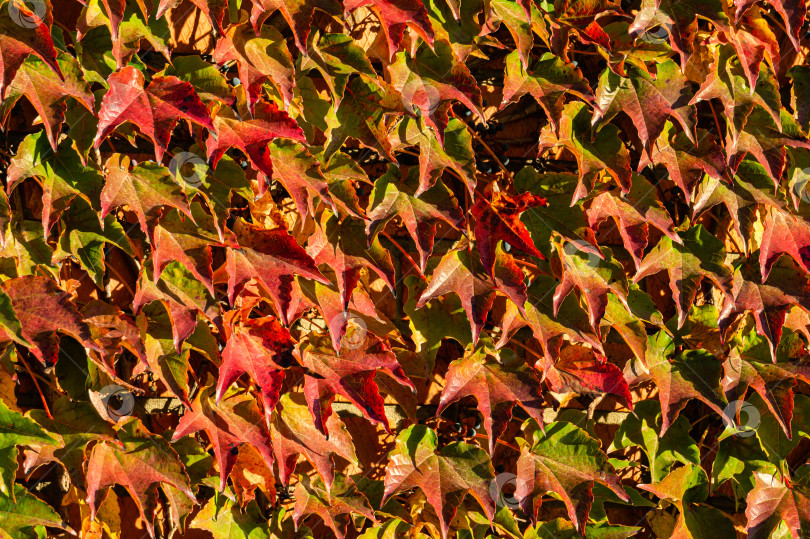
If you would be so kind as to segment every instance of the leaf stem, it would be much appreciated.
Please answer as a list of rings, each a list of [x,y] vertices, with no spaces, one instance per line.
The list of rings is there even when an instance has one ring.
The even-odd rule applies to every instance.
[[[394,244],[402,253],[413,266],[416,271],[423,281],[427,281],[426,277],[422,272],[419,266],[407,252],[393,237],[383,230],[381,234]]]
[[[53,420],[50,410],[45,397],[34,373],[31,368],[28,364],[23,356],[23,354],[19,354],[20,361],[23,365],[30,376],[35,386],[40,397],[46,414],[49,419]]]

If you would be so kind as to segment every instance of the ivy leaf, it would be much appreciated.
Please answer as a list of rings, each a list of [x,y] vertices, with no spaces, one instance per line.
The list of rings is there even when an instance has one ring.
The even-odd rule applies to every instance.
[[[217,42],[212,57],[217,64],[236,63],[240,80],[246,91],[247,103],[251,111],[255,111],[255,107],[261,99],[263,92],[262,85],[269,82],[277,88],[286,106],[293,100],[293,89],[295,85],[295,72],[292,58],[287,47],[285,39],[277,29],[269,25],[263,27],[260,33],[252,31],[248,23],[231,26]]]
[[[2,466],[0,473],[0,492],[6,497],[13,500],[18,497],[17,487],[14,483],[17,464],[18,446],[22,445],[38,447],[43,445],[56,444],[57,440],[51,437],[45,429],[33,420],[9,408],[4,402],[0,401],[0,462]],[[28,496],[27,490],[22,496]],[[22,502],[18,498],[16,502]]]
[[[545,206],[547,202],[545,198],[527,193],[522,193],[518,195],[510,195],[505,192],[496,192],[491,199],[480,197],[471,209],[471,213],[475,219],[475,225],[474,230],[479,249],[481,261],[486,272],[494,279],[494,271],[496,248],[499,240],[503,240],[511,246],[541,259],[545,258],[536,248],[525,226],[520,219],[520,215],[528,209],[538,206]]]
[[[565,298],[576,288],[584,297],[588,312],[590,323],[594,331],[598,331],[600,322],[604,316],[608,302],[608,294],[612,293],[627,308],[627,297],[629,286],[621,266],[613,257],[609,249],[603,248],[603,258],[599,258],[584,249],[580,249],[579,243],[554,242],[562,273],[561,280],[554,292],[553,303],[555,316]]]
[[[151,238],[156,220],[163,206],[171,206],[193,219],[187,200],[180,186],[175,182],[167,168],[156,163],[144,162],[132,168],[130,158],[121,154],[112,154],[105,163],[105,184],[101,192],[101,218],[105,217],[113,208],[124,205],[136,213],[141,230]]]
[[[506,343],[506,337],[526,324],[531,328],[534,336],[543,346],[544,357],[550,361],[559,356],[560,348],[565,338],[574,342],[588,343],[597,350],[602,350],[602,343],[590,325],[588,315],[574,296],[569,296],[562,301],[555,313],[549,295],[558,282],[553,277],[540,275],[536,277],[527,291],[527,300],[525,304],[525,313],[522,318],[518,307],[508,304],[502,323],[504,336],[498,346]]]
[[[639,137],[645,149],[649,152],[651,142],[655,141],[662,132],[668,118],[674,118],[682,127],[687,137],[694,142],[693,132],[696,119],[696,113],[694,107],[688,104],[689,84],[679,67],[672,60],[657,64],[655,79],[646,72],[633,66],[625,67],[629,77],[621,77],[609,69],[605,69],[600,78],[595,101],[598,108],[594,115],[593,124],[598,128],[613,119],[619,112],[623,112],[630,117],[638,132]]]
[[[54,79],[53,68],[47,63],[35,56],[29,56],[20,67],[10,85],[6,90],[6,95],[0,107],[0,117],[6,118],[21,96],[25,96],[38,113],[43,123],[52,148],[57,152],[57,143],[67,107],[66,100],[71,97],[85,108],[87,114],[94,114],[94,96],[89,90],[80,66],[76,60],[66,53],[60,53],[56,59],[65,80]]]
[[[318,478],[311,480],[304,474],[295,489],[295,501],[294,519],[297,525],[305,517],[317,514],[335,534],[338,539],[344,539],[348,523],[354,515],[361,515],[376,524],[376,519],[367,499],[355,486],[352,481],[343,475],[339,475],[330,487],[326,487]]]
[[[11,2],[6,2],[0,11],[0,68],[3,72],[0,76],[0,98],[5,99],[9,88],[19,68],[30,54],[34,54],[46,63],[60,79],[64,78],[57,60],[57,53],[51,35],[50,28],[53,22],[52,8],[49,1],[44,0],[40,5],[44,8],[44,13],[34,13],[28,5],[15,3],[13,10]],[[21,24],[14,18],[23,20],[28,24]]]
[[[474,78],[465,64],[458,62],[449,44],[443,41],[437,41],[432,49],[424,44],[416,51],[412,58],[404,53],[399,53],[395,61],[390,67],[391,83],[396,90],[401,93],[404,104],[407,110],[424,118],[426,125],[434,129],[440,142],[443,143],[443,135],[448,123],[447,111],[450,105],[448,101],[457,100],[473,111],[483,120],[481,92]]]
[[[806,131],[810,128],[810,105],[804,98],[810,90],[810,67],[806,66],[796,65],[791,68],[788,73],[793,82],[791,90],[791,104],[797,115],[797,120],[800,127]]]
[[[608,452],[634,446],[640,447],[645,453],[650,464],[652,482],[656,483],[664,478],[675,464],[700,464],[700,452],[694,439],[689,436],[691,425],[687,417],[678,417],[671,425],[663,436],[660,434],[662,418],[661,407],[658,401],[650,399],[635,403],[634,412],[623,421],[618,430]]]
[[[225,326],[228,336],[225,348],[222,353],[223,362],[220,368],[216,394],[217,403],[221,401],[227,389],[244,373],[248,373],[256,384],[262,397],[265,416],[269,426],[271,412],[279,398],[279,394],[284,377],[283,369],[295,364],[292,355],[294,344],[289,332],[274,317],[254,318],[235,323],[238,316],[227,316]]]
[[[308,242],[307,251],[319,265],[327,265],[334,270],[343,305],[343,311],[347,308],[352,292],[358,283],[360,269],[367,268],[373,270],[391,290],[395,289],[394,283],[395,273],[390,254],[380,243],[378,238],[373,238],[371,242],[367,241],[364,222],[349,217],[340,221],[335,214],[325,210],[321,215],[319,226]]]
[[[571,391],[583,395],[591,395],[614,394],[621,398],[629,409],[633,409],[632,399],[628,385],[623,376],[621,371],[616,365],[609,363],[605,357],[595,353],[593,349],[578,345],[570,345],[561,349],[559,358],[553,365],[549,365],[545,370],[544,375],[553,391],[560,393]]]
[[[742,399],[749,387],[758,393],[782,428],[788,438],[792,437],[791,425],[794,403],[794,389],[797,384],[797,377],[792,364],[785,361],[800,361],[805,354],[804,345],[799,336],[790,330],[780,342],[776,354],[776,360],[773,364],[769,345],[766,339],[756,334],[755,329],[735,333],[734,346],[724,367],[725,374],[724,385],[727,394],[731,394],[730,387],[733,386],[734,393]]]
[[[726,36],[728,40],[734,47],[750,85],[752,88],[756,86],[761,63],[767,54],[770,64],[777,67],[780,63],[780,47],[775,35],[771,29],[767,20],[763,17],[759,6],[754,6],[744,13],[737,25],[724,26],[721,30]]]
[[[147,517],[146,509],[152,507],[157,500],[153,485],[162,483],[176,488],[193,502],[197,502],[188,485],[189,480],[177,455],[165,439],[148,432],[138,419],[132,418],[122,425],[119,435],[120,445],[100,442],[94,446],[86,462],[85,472],[87,484],[87,503],[91,509],[91,518],[95,518],[98,508],[109,487],[118,484],[127,489],[136,505],[150,535],[154,537],[153,518]]]
[[[676,505],[679,511],[679,515],[672,534],[677,537],[693,538],[702,537],[716,533],[726,536],[733,535],[735,531],[732,521],[716,508],[699,503],[706,500],[708,493],[708,479],[705,472],[699,465],[689,464],[675,470],[657,484],[639,485],[639,488],[646,490],[658,497]]]
[[[505,67],[503,100],[500,106],[501,110],[510,103],[519,100],[523,95],[530,94],[544,109],[554,130],[558,132],[560,120],[563,113],[563,101],[565,94],[570,94],[589,102],[593,102],[593,95],[589,86],[581,71],[573,65],[565,62],[551,53],[546,53],[526,70],[517,50],[505,58]]]
[[[83,198],[75,198],[62,217],[63,230],[59,240],[59,245],[53,256],[54,261],[61,260],[70,255],[74,257],[90,276],[98,287],[103,289],[103,279],[106,271],[105,256],[105,245],[113,245],[130,255],[134,254],[130,241],[121,225],[114,216],[109,215],[104,218],[103,225],[99,223],[98,215]]]
[[[427,127],[424,118],[414,119],[405,117],[398,126],[397,131],[400,140],[403,144],[419,146],[419,185],[414,195],[419,196],[433,187],[441,176],[445,169],[450,168],[460,177],[465,184],[469,193],[473,196],[476,184],[475,160],[472,144],[472,138],[465,123],[455,118],[451,119],[444,131],[444,141],[440,141],[435,132]]]
[[[706,79],[689,103],[695,103],[702,100],[719,99],[723,105],[730,139],[735,140],[746,124],[748,118],[757,105],[766,110],[778,127],[781,127],[781,101],[778,84],[769,69],[763,65],[759,69],[758,83],[752,89],[740,62],[730,46],[720,46],[717,50],[714,63]]]
[[[172,65],[165,68],[162,76],[175,76],[181,80],[192,84],[198,96],[204,103],[208,104],[214,101],[221,101],[230,105],[234,103],[233,89],[228,84],[224,76],[211,64],[196,56],[181,56],[172,59]]]
[[[219,33],[224,33],[223,24],[228,4],[225,0],[192,0],[192,2],[208,19],[212,27],[216,29]],[[170,9],[176,8],[179,3],[177,0],[161,0],[156,12],[156,17],[161,18]],[[141,4],[144,0],[136,0]],[[105,3],[112,0],[104,0]]]
[[[625,196],[618,196],[610,192],[602,193],[594,198],[586,210],[589,226],[595,230],[605,221],[612,218],[615,220],[625,246],[632,256],[637,267],[640,265],[644,250],[647,246],[648,234],[650,224],[657,228],[676,243],[682,243],[681,239],[675,232],[671,218],[657,198],[656,188],[640,176],[635,176],[630,192]]]
[[[308,208],[314,208],[314,197],[319,197],[324,202],[337,211],[332,200],[327,182],[321,170],[320,163],[309,152],[305,147],[296,142],[281,139],[273,141],[269,146],[271,160],[274,164],[273,177],[281,182],[292,197],[301,215],[306,215]]]
[[[573,101],[565,105],[557,134],[550,126],[544,127],[539,140],[539,151],[560,145],[571,151],[577,160],[579,173],[579,182],[573,196],[572,204],[587,195],[601,171],[606,170],[626,193],[630,188],[632,173],[630,168],[629,153],[619,137],[617,127],[611,124],[605,125],[592,137],[591,116],[587,106],[581,102]]]
[[[779,208],[770,207],[763,223],[764,230],[760,246],[759,261],[763,283],[767,280],[774,263],[784,254],[790,255],[806,272],[810,272],[810,265],[808,259],[808,248],[810,248],[810,226],[804,221]]]
[[[521,451],[517,464],[516,496],[525,512],[536,520],[543,494],[551,492],[560,497],[565,504],[569,517],[578,531],[582,534],[593,499],[593,483],[599,483],[607,487],[623,500],[629,501],[607,457],[599,447],[599,442],[584,431],[570,423],[556,422],[546,425],[544,433],[534,420],[530,419],[523,426],[523,437],[517,438]]]
[[[280,12],[292,31],[295,42],[298,48],[303,54],[307,53],[306,43],[310,30],[314,11],[316,7],[329,13],[337,15],[341,12],[339,3],[332,0],[320,0],[313,2],[294,0],[260,0],[252,5],[250,20],[257,34],[265,20],[276,11]]]
[[[109,372],[114,372],[114,362],[117,355],[122,354],[124,347],[130,352],[144,365],[148,364],[147,355],[140,330],[134,321],[120,310],[117,306],[100,301],[94,301],[87,304],[80,311],[90,329],[93,339],[101,345],[101,351],[90,354]]]
[[[203,211],[199,204],[195,203],[190,207],[194,220],[182,218],[179,212],[168,212],[155,228],[154,235],[153,265],[154,269],[153,278],[156,283],[163,270],[171,261],[177,261],[183,264],[195,278],[205,285],[209,292],[214,296],[211,245],[219,245],[219,238],[213,231],[215,227],[213,219]]]
[[[734,272],[729,293],[725,298],[718,320],[720,331],[725,333],[731,324],[740,316],[750,311],[753,315],[758,333],[767,339],[771,352],[772,358],[776,358],[776,348],[781,339],[786,314],[791,305],[797,304],[806,309],[810,308],[810,299],[807,292],[807,278],[804,271],[783,259],[772,266],[767,280],[763,283],[758,268],[749,263],[743,265]]]
[[[3,533],[12,538],[30,537],[31,527],[45,526],[66,530],[70,529],[57,512],[49,505],[32,494],[22,485],[14,484],[14,496],[0,495],[0,520],[3,524]]]
[[[298,394],[284,393],[272,413],[270,426],[273,442],[273,450],[278,466],[280,483],[287,486],[294,471],[300,455],[304,455],[314,466],[327,488],[331,488],[335,475],[335,465],[332,456],[337,456],[356,464],[357,458],[350,434],[337,415],[333,414],[326,419],[328,437],[318,430],[314,422],[302,395]]]
[[[745,513],[747,520],[746,530],[751,538],[768,537],[784,522],[791,537],[798,538],[804,534],[810,524],[810,479],[810,467],[804,465],[798,469],[789,482],[766,472],[755,472],[755,485],[746,498],[746,509]]]
[[[630,36],[636,38],[658,27],[664,28],[670,36],[672,49],[680,54],[682,69],[686,66],[694,50],[695,35],[698,29],[698,17],[712,22],[720,28],[726,28],[730,23],[726,14],[725,5],[719,0],[642,0],[641,6],[633,22],[628,29]]]
[[[273,171],[268,144],[276,138],[284,138],[304,142],[305,138],[303,132],[296,122],[274,104],[260,100],[254,106],[253,119],[241,121],[230,107],[220,107],[214,118],[213,129],[206,142],[208,160],[212,167],[216,167],[221,158],[229,148],[234,147],[244,152],[254,167],[268,177],[272,177]],[[265,188],[261,186],[259,195],[263,194]],[[263,186],[265,182],[259,182]]]
[[[335,153],[327,163],[324,157],[323,148],[310,148],[311,153],[319,161],[322,173],[328,185],[328,189],[333,202],[351,216],[360,219],[365,219],[365,211],[361,208],[358,194],[358,187],[363,187],[367,184],[371,184],[367,174],[357,163],[344,153],[340,152]]]
[[[726,144],[729,164],[734,170],[748,152],[763,165],[775,182],[779,182],[786,165],[786,147],[810,148],[810,143],[805,135],[798,126],[792,116],[785,111],[782,111],[781,122],[781,130],[768,114],[762,108],[756,108],[749,116],[744,128],[735,140],[727,140]]]
[[[442,259],[434,270],[430,282],[419,298],[415,309],[422,309],[427,302],[439,296],[454,292],[459,298],[469,321],[472,332],[473,342],[477,342],[495,298],[495,289],[501,289],[522,310],[526,301],[524,277],[522,272],[509,255],[499,251],[494,262],[495,282],[489,277],[470,251],[463,249],[449,251]]]
[[[335,106],[339,106],[351,75],[358,74],[373,83],[380,82],[377,75],[363,48],[356,44],[352,38],[344,34],[332,33],[321,34],[318,32],[310,34],[307,44],[309,57],[302,59],[300,69],[305,70],[316,68],[320,72],[328,86]]]
[[[248,443],[258,451],[268,465],[272,467],[273,457],[269,433],[261,426],[260,413],[253,398],[248,395],[234,396],[227,398],[219,404],[214,404],[212,397],[212,388],[206,387],[199,392],[188,410],[183,414],[172,436],[172,443],[186,436],[204,429],[212,445],[220,471],[220,491],[224,490],[242,445]]]
[[[142,134],[152,140],[155,145],[156,160],[160,161],[168,145],[171,134],[179,120],[183,119],[213,131],[214,127],[207,109],[200,100],[191,84],[172,76],[166,77],[153,76],[148,86],[144,89],[144,75],[136,68],[127,66],[109,77],[108,82],[110,88],[104,96],[99,113],[98,132],[94,140],[94,147],[99,148],[102,142],[121,124],[129,122],[138,127]]]
[[[453,193],[442,183],[438,183],[428,190],[417,196],[419,172],[414,168],[410,169],[404,179],[397,168],[389,165],[388,171],[377,180],[371,193],[367,213],[369,221],[365,227],[371,242],[392,218],[399,217],[416,245],[419,255],[420,270],[424,271],[429,257],[432,253],[437,224],[442,221],[460,230],[464,226],[465,220]]]
[[[501,365],[491,349],[483,347],[450,363],[437,412],[439,415],[449,404],[469,395],[475,396],[478,408],[484,418],[484,425],[488,434],[490,456],[494,453],[496,441],[504,433],[507,423],[512,417],[512,409],[517,403],[540,424],[543,420],[542,398],[538,390],[539,383],[534,372],[527,369],[509,369]]]
[[[383,400],[374,379],[378,369],[391,377],[400,384],[415,391],[415,387],[404,373],[394,354],[386,343],[371,333],[361,334],[342,344],[340,351],[335,352],[328,340],[311,336],[304,341],[299,351],[301,362],[313,375],[307,376],[304,381],[304,391],[313,420],[317,429],[324,434],[328,434],[326,421],[332,413],[332,403],[337,394],[342,395],[357,407],[365,417],[375,424],[382,424],[386,431],[391,432],[383,405]]]
[[[721,148],[706,130],[697,129],[697,146],[688,137],[686,132],[676,132],[673,124],[667,121],[659,137],[649,153],[642,154],[638,167],[639,171],[650,165],[661,164],[666,167],[669,176],[683,192],[687,202],[692,201],[695,185],[707,174],[716,181],[720,181],[726,168],[725,161]]]
[[[290,321],[291,294],[294,284],[294,275],[298,275],[324,283],[328,283],[319,272],[313,260],[286,230],[280,229],[269,230],[237,220],[232,227],[239,248],[229,248],[226,253],[226,265],[228,273],[228,297],[232,304],[236,296],[248,280],[254,279],[265,288],[273,300],[279,318],[286,326]]]
[[[43,443],[28,454],[23,466],[24,472],[29,473],[39,466],[51,462],[61,462],[70,477],[71,481],[81,484],[82,478],[82,464],[85,459],[85,451],[88,443],[101,440],[114,441],[115,432],[106,421],[101,418],[90,402],[73,401],[64,396],[57,399],[50,407],[51,418],[42,410],[31,410],[28,415],[40,425],[55,439],[53,443]]]
[[[460,442],[450,443],[439,450],[437,433],[424,425],[414,425],[403,431],[397,436],[395,448],[389,455],[389,463],[386,469],[385,488],[382,504],[398,491],[419,487],[438,516],[442,537],[447,539],[451,521],[467,494],[474,496],[491,522],[495,514],[495,505],[489,493],[490,484],[494,478],[492,465],[485,451],[475,446]]]
[[[713,355],[703,350],[689,350],[674,357],[671,361],[663,355],[652,359],[647,366],[660,391],[658,397],[661,403],[662,414],[661,435],[665,434],[689,399],[697,399],[722,416],[726,401],[720,386],[722,366]]]
[[[732,218],[735,230],[743,238],[747,240],[751,238],[752,227],[757,218],[758,210],[766,212],[765,205],[780,209],[785,207],[785,203],[773,190],[773,182],[765,168],[756,161],[750,158],[745,158],[739,165],[731,183],[724,180],[707,177],[699,184],[693,207],[694,216],[699,216],[707,209],[717,204],[724,204]]]
[[[549,38],[545,21],[531,0],[519,0],[515,2],[504,0],[495,0],[489,3],[489,13],[486,19],[486,24],[481,33],[487,32],[494,33],[503,24],[511,35],[518,49],[509,55],[516,54],[521,63],[521,67],[528,67],[531,49],[534,43],[534,35],[535,31],[547,42]],[[507,57],[507,72],[509,69],[509,57]]]
[[[402,41],[405,28],[409,26],[432,47],[434,46],[434,32],[427,12],[421,0],[399,0],[395,2],[391,0],[344,0],[344,6],[347,13],[352,12],[361,7],[367,6],[376,14],[387,39],[389,54],[389,59],[398,51]]]
[[[386,83],[382,81],[376,84],[361,77],[355,77],[349,82],[339,106],[335,109],[334,118],[327,117],[328,127],[326,131],[328,143],[325,150],[325,157],[328,161],[341,147],[350,136],[391,161],[395,162],[385,123],[385,114],[400,114],[404,109],[402,98]]]
[[[88,348],[95,350],[101,350],[92,340],[90,330],[71,300],[71,296],[59,288],[54,281],[46,277],[29,275],[6,280],[0,286],[7,295],[22,329],[22,335],[30,344],[30,351],[46,366],[52,366],[58,359],[59,343],[57,332],[71,336]],[[2,340],[11,341],[10,337],[0,336]]]
[[[91,205],[100,192],[103,178],[97,169],[91,166],[85,166],[79,155],[71,146],[70,141],[64,139],[54,152],[43,133],[39,132],[27,136],[20,145],[16,156],[12,159],[7,172],[8,191],[13,192],[23,180],[33,177],[39,181],[43,190],[42,205],[42,220],[43,230],[49,232],[52,225],[77,196],[84,198]]]
[[[676,244],[668,237],[663,237],[659,242],[643,259],[632,281],[637,282],[643,278],[666,270],[670,277],[670,288],[674,296],[678,314],[678,328],[683,325],[690,307],[694,303],[701,279],[707,278],[723,291],[729,293],[731,283],[731,269],[725,262],[725,253],[722,243],[714,236],[710,234],[699,224],[680,234],[681,242]]]

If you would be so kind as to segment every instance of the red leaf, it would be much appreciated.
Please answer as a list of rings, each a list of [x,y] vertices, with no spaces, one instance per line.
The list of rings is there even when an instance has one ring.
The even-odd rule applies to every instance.
[[[368,268],[374,271],[393,291],[395,287],[394,281],[395,272],[389,251],[382,247],[377,237],[369,243],[365,234],[365,227],[362,221],[348,217],[340,221],[337,216],[325,209],[321,216],[319,226],[309,240],[307,246],[307,251],[320,266],[327,265],[335,272],[344,310],[347,306],[353,290],[357,286],[360,270]]]
[[[372,333],[361,333],[348,340],[337,354],[332,347],[330,342],[314,338],[312,333],[299,352],[302,364],[318,377],[310,375],[304,379],[304,392],[315,424],[319,431],[328,434],[326,421],[332,412],[331,406],[336,394],[340,394],[358,407],[364,416],[374,423],[381,423],[389,433],[391,432],[385,412],[383,402],[374,379],[377,368],[388,374],[401,384],[415,391],[413,383],[406,377],[389,346]],[[363,332],[362,327],[353,330]]]
[[[214,118],[214,132],[210,133],[206,143],[208,161],[214,168],[229,148],[236,147],[245,153],[255,168],[269,178],[274,174],[267,144],[276,138],[287,138],[302,142],[306,141],[304,134],[296,122],[274,104],[259,100],[254,107],[254,119],[241,121],[230,107],[222,106]],[[263,194],[265,188],[261,187],[259,194]]]
[[[30,53],[40,57],[61,79],[65,79],[57,62],[57,54],[51,35],[50,28],[53,21],[52,10],[49,0],[41,0],[34,7],[44,7],[45,11],[42,17],[30,10],[29,4],[23,2],[5,3],[0,11],[0,99],[5,99],[10,84],[18,70]]]
[[[402,41],[405,28],[409,26],[414,30],[432,47],[434,42],[434,32],[426,9],[420,0],[344,0],[344,7],[348,13],[366,5],[376,13],[387,39],[389,52],[389,57],[393,57],[398,50]]]
[[[200,391],[189,409],[182,416],[172,437],[172,442],[204,429],[212,445],[220,472],[220,490],[224,491],[227,485],[227,480],[234,465],[241,446],[245,443],[249,443],[261,454],[268,466],[272,468],[273,456],[269,433],[262,425],[260,420],[261,416],[253,398],[249,394],[228,398],[216,405],[211,398],[212,388],[206,387]]]
[[[535,246],[529,233],[520,219],[520,214],[533,207],[547,205],[546,199],[529,193],[522,193],[518,195],[510,195],[504,192],[498,192],[493,195],[492,200],[482,197],[477,200],[471,211],[476,221],[474,229],[483,267],[494,278],[495,252],[498,240],[503,240],[513,247],[540,258],[545,259]]]
[[[541,425],[543,421],[543,408],[539,382],[534,373],[525,369],[513,370],[502,366],[490,350],[480,349],[455,361],[450,364],[446,377],[446,382],[437,411],[437,415],[452,402],[469,395],[474,396],[484,420],[484,424],[489,437],[489,454],[493,455],[497,440],[504,432],[511,417],[514,404],[518,404]]]
[[[240,80],[246,90],[248,107],[252,111],[263,95],[262,84],[269,82],[277,86],[286,106],[293,98],[293,89],[295,85],[295,72],[293,62],[283,37],[275,28],[267,25],[258,36],[246,23],[232,26],[217,42],[213,55],[213,60],[220,65],[232,62],[236,62]]]
[[[176,182],[168,169],[158,164],[145,162],[139,164],[130,170],[131,159],[121,154],[112,154],[105,163],[106,181],[101,193],[101,218],[105,217],[113,208],[124,205],[134,211],[137,217],[142,231],[151,238],[155,222],[163,206],[172,206],[192,218],[185,194]]]
[[[173,130],[180,119],[184,119],[211,130],[215,129],[208,111],[197,95],[192,85],[173,76],[166,77],[154,76],[148,87],[144,88],[144,74],[130,65],[109,76],[108,82],[111,89],[104,95],[99,113],[98,132],[94,141],[94,147],[99,148],[104,139],[123,123],[129,122],[138,127],[142,134],[154,141],[156,159],[159,163],[167,147]]]
[[[329,283],[319,272],[313,260],[286,230],[280,229],[269,230],[238,220],[234,224],[233,229],[239,248],[229,248],[226,253],[226,264],[228,276],[228,296],[232,305],[244,282],[254,279],[267,290],[274,302],[279,319],[286,325],[290,322],[292,292],[295,285],[293,276],[298,275],[324,283]]]
[[[22,335],[31,345],[30,351],[46,366],[50,366],[57,362],[59,350],[59,338],[55,333],[59,332],[73,337],[86,347],[98,352],[102,350],[91,338],[91,331],[70,299],[70,295],[59,288],[53,280],[38,276],[24,276],[6,280],[0,285],[11,301],[11,305],[22,328]],[[11,338],[4,332],[0,336],[0,342],[10,342]]]
[[[238,312],[232,311],[231,316],[226,316],[225,329],[228,336],[227,342],[222,354],[223,361],[219,371],[216,395],[218,404],[228,388],[244,373],[249,373],[262,396],[265,417],[269,426],[271,412],[278,400],[282,382],[284,378],[284,368],[295,364],[292,355],[294,344],[289,332],[273,317],[249,319],[238,323],[234,319],[238,317]]]
[[[523,282],[524,275],[511,256],[499,251],[494,263],[495,283],[488,276],[471,252],[465,249],[451,251],[446,254],[433,272],[430,282],[419,298],[416,308],[421,308],[430,300],[445,294],[454,293],[458,295],[469,320],[472,332],[473,342],[477,341],[494,301],[496,288],[500,288],[515,304],[522,313],[526,299],[526,288]]]
[[[336,414],[331,416],[326,420],[328,437],[317,429],[302,395],[288,393],[281,396],[280,400],[272,415],[270,428],[273,440],[273,449],[278,465],[280,483],[287,486],[301,454],[304,455],[314,466],[329,489],[333,481],[335,465],[331,458],[334,455],[356,464],[357,460],[351,436]]]
[[[577,345],[570,345],[561,349],[560,357],[556,363],[545,371],[545,376],[553,391],[562,393],[572,391],[578,394],[592,397],[607,394],[613,394],[619,396],[631,411],[633,407],[632,397],[627,383],[624,378],[621,370],[615,365],[608,362],[604,356],[595,353],[593,349]]]

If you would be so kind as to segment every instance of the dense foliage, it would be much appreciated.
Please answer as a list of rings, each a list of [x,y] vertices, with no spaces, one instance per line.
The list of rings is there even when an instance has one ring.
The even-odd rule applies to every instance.
[[[810,534],[810,280],[810,73],[805,0],[229,0],[0,1],[0,327],[0,537],[366,537],[794,537]]]

